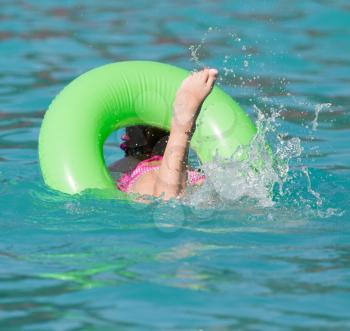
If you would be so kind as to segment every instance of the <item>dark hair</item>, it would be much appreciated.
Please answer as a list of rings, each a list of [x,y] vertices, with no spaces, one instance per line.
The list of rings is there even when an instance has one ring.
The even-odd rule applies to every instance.
[[[136,158],[142,160],[146,159],[154,155],[163,155],[165,150],[169,135],[169,132],[162,129],[146,126],[140,126],[132,126],[125,129],[125,134],[122,138],[123,142],[120,146],[124,151],[126,156],[131,156]]]

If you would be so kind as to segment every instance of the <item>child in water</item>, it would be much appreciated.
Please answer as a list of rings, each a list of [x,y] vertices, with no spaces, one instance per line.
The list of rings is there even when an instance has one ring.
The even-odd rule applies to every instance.
[[[142,126],[135,126],[126,128],[126,134],[121,138],[125,141],[120,146],[125,152],[125,157],[112,165],[111,170],[124,173],[117,181],[117,188],[124,192],[159,197],[165,200],[180,197],[184,194],[187,184],[194,185],[200,185],[204,179],[204,175],[200,172],[188,169],[187,161],[190,141],[195,128],[195,123],[202,104],[211,91],[217,76],[217,69],[206,69],[193,73],[183,81],[176,94],[173,106],[173,116],[171,124],[170,133],[157,128]]]

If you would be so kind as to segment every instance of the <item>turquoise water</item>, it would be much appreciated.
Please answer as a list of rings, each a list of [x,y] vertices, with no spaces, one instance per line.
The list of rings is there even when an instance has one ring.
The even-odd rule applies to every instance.
[[[350,227],[349,223],[350,165],[350,111],[350,7],[348,1],[179,1],[59,1],[1,1],[0,25],[0,330],[350,330]],[[261,177],[262,182],[276,180],[273,196],[265,195],[257,181],[246,182],[250,189],[247,193],[236,177],[234,168],[207,167],[208,174],[221,173],[214,185],[209,185],[194,193],[183,203],[141,205],[124,202],[94,199],[91,195],[68,197],[49,190],[43,183],[38,165],[37,144],[41,120],[52,98],[73,78],[95,66],[126,59],[148,59],[165,62],[191,69],[210,64],[220,70],[220,85],[236,99],[259,124],[284,167]],[[116,143],[119,132],[108,140],[105,147],[105,159],[110,162],[121,156]]]

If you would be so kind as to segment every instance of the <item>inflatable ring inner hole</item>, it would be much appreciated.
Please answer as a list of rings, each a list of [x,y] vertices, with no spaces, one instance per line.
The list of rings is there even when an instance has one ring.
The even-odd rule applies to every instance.
[[[120,166],[119,162],[123,160],[125,156],[125,151],[119,146],[124,142],[123,137],[126,132],[126,128],[120,128],[120,129],[113,131],[106,140],[103,146],[103,153],[106,166],[109,172],[113,179],[117,179],[120,175],[120,171],[117,170],[118,166]],[[168,139],[168,135],[158,140],[155,144],[152,149],[152,155],[163,155],[166,145]],[[194,149],[190,148],[189,150],[188,163],[192,168],[196,168],[200,167],[200,161],[198,156]],[[146,145],[146,139],[143,139],[143,137],[137,137],[139,141],[133,141],[141,148]],[[151,128],[156,128],[158,127],[149,126],[145,126]],[[135,164],[137,164],[137,160],[135,158]]]

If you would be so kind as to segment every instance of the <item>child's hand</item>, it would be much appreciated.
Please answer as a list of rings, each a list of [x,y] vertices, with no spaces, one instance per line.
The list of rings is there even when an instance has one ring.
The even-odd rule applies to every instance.
[[[183,132],[191,132],[200,109],[201,105],[210,92],[216,79],[218,72],[216,69],[209,69],[207,68],[201,71],[193,73],[183,81],[176,95],[173,108],[174,108],[172,128],[170,129]]]

